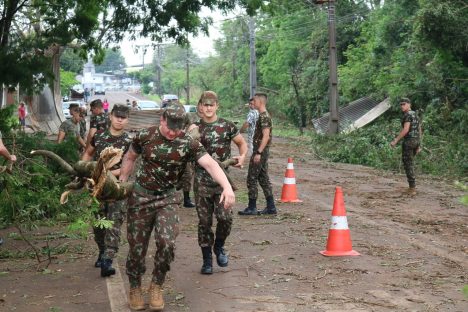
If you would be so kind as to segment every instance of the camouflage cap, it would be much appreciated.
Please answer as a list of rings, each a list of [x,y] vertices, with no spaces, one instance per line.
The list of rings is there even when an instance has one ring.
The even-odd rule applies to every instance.
[[[179,130],[184,129],[187,121],[187,116],[184,108],[182,105],[173,103],[169,103],[164,110],[163,116],[166,119],[168,128],[172,130]]]
[[[400,99],[399,103],[406,103],[411,104],[411,102],[409,98],[404,97]]]
[[[125,104],[115,104],[112,109],[111,112],[111,114],[117,117],[128,118],[129,114],[129,107]]]
[[[204,104],[213,105],[216,103],[218,103],[218,99],[217,94],[213,91],[204,91],[201,96],[200,99],[200,104]]]

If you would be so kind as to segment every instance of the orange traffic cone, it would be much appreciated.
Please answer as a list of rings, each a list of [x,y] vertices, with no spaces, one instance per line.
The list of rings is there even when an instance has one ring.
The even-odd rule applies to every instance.
[[[329,230],[328,239],[327,243],[326,250],[319,252],[325,256],[356,256],[360,254],[352,249],[352,244],[350,235],[350,231],[348,227],[347,219],[342,190],[341,187],[336,187],[336,189],[332,214],[332,219],[331,226]]]
[[[298,199],[297,193],[295,176],[292,158],[288,158],[288,162],[287,167],[285,174],[284,181],[282,189],[281,202],[302,202],[302,201]]]

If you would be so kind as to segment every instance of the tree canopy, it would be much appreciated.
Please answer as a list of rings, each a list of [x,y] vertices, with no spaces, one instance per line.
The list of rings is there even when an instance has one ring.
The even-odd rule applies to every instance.
[[[211,17],[201,18],[198,14],[202,8],[228,10],[232,9],[237,5],[245,7],[251,14],[256,7],[262,5],[260,0],[183,0],[173,1],[151,0],[110,0],[96,1],[92,0],[58,1],[6,0],[1,2],[0,11],[0,72],[4,73],[0,78],[0,82],[7,85],[15,85],[19,83],[30,92],[40,89],[42,85],[53,78],[51,67],[51,57],[60,52],[60,48],[71,45],[79,50],[82,57],[86,58],[88,53],[92,52],[97,63],[103,60],[105,47],[112,43],[120,42],[126,34],[131,38],[146,37],[156,42],[166,38],[172,38],[178,43],[187,42],[187,33],[207,32]]]

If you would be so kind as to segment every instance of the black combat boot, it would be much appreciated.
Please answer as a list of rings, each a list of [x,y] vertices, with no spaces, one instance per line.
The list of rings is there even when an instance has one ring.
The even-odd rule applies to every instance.
[[[112,266],[113,260],[111,259],[103,259],[101,262],[101,277],[107,277],[113,275],[115,275],[116,271],[115,270]]]
[[[212,254],[211,247],[209,246],[207,247],[202,247],[203,261],[203,265],[201,269],[201,274],[211,274],[213,273],[212,264]]]
[[[99,254],[97,259],[95,263],[95,267],[98,268],[102,267],[101,266],[101,264],[103,260],[102,258],[103,258],[104,251],[99,251]]]
[[[255,215],[259,214],[257,212],[256,203],[256,199],[253,199],[249,198],[249,200],[248,207],[246,208],[242,211],[238,211],[238,214],[241,215]]]
[[[215,253],[218,266],[223,267],[227,267],[228,265],[228,257],[225,253],[223,246],[224,246],[224,241],[222,241],[217,239],[215,240],[214,249],[213,247]]]
[[[275,215],[277,214],[277,210],[275,204],[273,196],[270,196],[266,198],[267,204],[266,208],[263,210],[258,213],[264,215],[268,214]]]
[[[188,191],[184,191],[183,193],[184,197],[184,202],[183,206],[187,208],[194,208],[195,206],[195,204],[191,201],[190,196]]]

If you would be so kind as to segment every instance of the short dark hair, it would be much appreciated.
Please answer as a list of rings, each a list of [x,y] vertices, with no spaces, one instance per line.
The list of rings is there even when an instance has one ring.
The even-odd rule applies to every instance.
[[[103,104],[101,100],[102,99],[96,99],[90,102],[90,108],[96,108],[94,107],[101,108],[103,107]]]
[[[262,97],[266,99],[268,99],[268,95],[266,93],[260,92],[258,92],[253,96],[258,97]]]
[[[111,112],[111,114],[117,117],[128,118],[129,114],[129,108],[127,105],[123,104],[115,104],[112,109]]]

